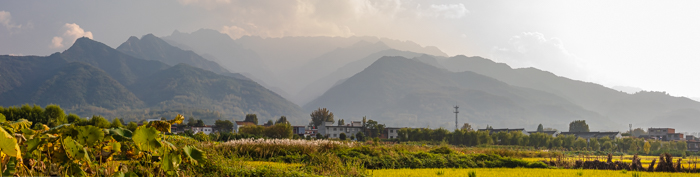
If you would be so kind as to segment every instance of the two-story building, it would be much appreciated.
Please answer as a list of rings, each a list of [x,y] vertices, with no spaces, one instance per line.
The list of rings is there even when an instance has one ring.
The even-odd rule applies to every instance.
[[[640,138],[651,139],[666,141],[679,140],[685,140],[684,134],[680,133],[676,133],[674,128],[648,128],[647,135],[643,135],[639,136]]]
[[[339,138],[340,133],[345,133],[348,138],[352,135],[354,135],[363,130],[362,127],[362,123],[359,121],[352,121],[351,123],[346,125],[335,126],[334,127],[333,122],[325,122],[318,127],[318,133],[322,134],[323,136],[329,138]]]

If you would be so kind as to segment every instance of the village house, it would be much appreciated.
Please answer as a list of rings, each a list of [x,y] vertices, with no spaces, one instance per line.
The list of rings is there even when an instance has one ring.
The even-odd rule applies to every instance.
[[[512,129],[506,128],[504,129],[479,129],[476,131],[489,131],[489,135],[496,133],[503,132],[509,133],[512,132],[520,132],[527,135],[527,132],[525,132],[524,128]]]
[[[578,138],[586,138],[584,139],[589,140],[592,138],[600,139],[601,138],[607,137],[611,139],[612,140],[622,138],[621,133],[619,132],[562,132],[557,135],[557,136],[561,136],[572,135],[576,136]]]

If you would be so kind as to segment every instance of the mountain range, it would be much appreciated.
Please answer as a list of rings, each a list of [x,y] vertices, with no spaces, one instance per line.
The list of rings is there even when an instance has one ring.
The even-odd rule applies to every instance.
[[[88,38],[79,38],[68,50],[47,56],[0,56],[0,106],[15,106],[26,103],[44,105],[59,104],[68,111],[86,116],[96,114],[133,120],[173,116],[178,113],[202,119],[208,124],[217,119],[241,120],[247,113],[255,113],[263,121],[285,116],[294,126],[308,123],[308,113],[319,108],[328,108],[336,115],[336,119],[358,120],[365,116],[391,127],[445,127],[449,129],[454,126],[453,106],[460,105],[459,124],[467,122],[477,128],[489,125],[495,128],[521,128],[532,129],[542,122],[543,126],[566,130],[572,120],[587,120],[593,130],[626,130],[629,124],[639,127],[671,127],[681,131],[697,130],[694,125],[700,124],[700,103],[688,98],[671,96],[664,92],[639,91],[621,92],[629,89],[618,87],[614,89],[594,83],[574,80],[535,68],[516,68],[481,57],[448,56],[435,47],[421,46],[412,42],[373,37],[297,37],[265,38],[250,36],[234,39],[218,31],[204,29],[189,33],[176,32],[161,38],[148,34],[141,37],[131,37],[115,49]]]
[[[146,35],[140,41],[133,37],[123,44],[120,50],[132,52],[127,54],[96,41],[86,38],[79,38],[70,48],[63,52],[44,57],[21,57],[4,55],[0,57],[0,75],[9,77],[1,77],[0,82],[3,86],[0,94],[1,106],[15,106],[26,103],[43,105],[58,104],[68,111],[87,116],[93,114],[124,118],[128,120],[140,120],[162,116],[173,117],[177,112],[203,119],[208,123],[213,123],[215,119],[241,120],[247,113],[255,113],[262,119],[276,119],[284,115],[292,123],[303,123],[306,119],[299,107],[253,81],[249,79],[234,77],[223,68],[189,51],[184,51],[174,47],[151,35]],[[160,60],[175,64],[171,66]]]

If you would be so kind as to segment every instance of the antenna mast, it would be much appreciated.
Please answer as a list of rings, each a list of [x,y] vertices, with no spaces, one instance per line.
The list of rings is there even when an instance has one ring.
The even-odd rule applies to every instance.
[[[459,106],[457,105],[454,106],[455,110],[454,112],[455,114],[455,131],[458,130],[458,115],[459,111],[458,110]]]

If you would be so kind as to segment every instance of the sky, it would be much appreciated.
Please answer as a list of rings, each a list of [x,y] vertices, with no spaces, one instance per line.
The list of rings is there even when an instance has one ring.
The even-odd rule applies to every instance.
[[[700,1],[597,1],[571,1],[563,0],[541,1],[509,1],[403,0],[373,1],[365,0],[343,1],[316,0],[254,1],[222,0],[200,0],[104,1],[0,1],[0,55],[47,55],[67,49],[75,39],[85,36],[115,47],[127,40],[129,36],[140,36],[150,33],[160,36],[167,36],[175,30],[190,32],[203,28],[215,29],[235,39],[245,35],[268,37],[301,36],[373,36],[412,41],[425,46],[436,46],[449,55],[481,56],[516,67],[535,67],[574,79],[598,83],[609,87],[616,86],[638,87],[644,90],[663,91],[675,96],[700,97],[700,19]]]

